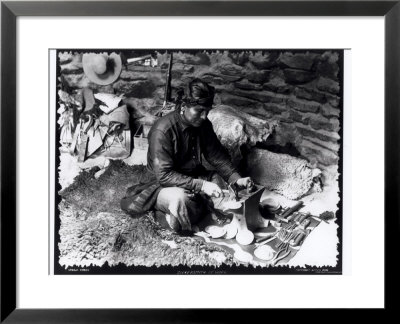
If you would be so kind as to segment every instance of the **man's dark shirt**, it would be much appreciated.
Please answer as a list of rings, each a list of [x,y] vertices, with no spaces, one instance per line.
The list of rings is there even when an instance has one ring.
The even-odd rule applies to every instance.
[[[194,127],[187,123],[179,113],[175,111],[159,119],[152,127],[148,135],[149,141],[149,148],[147,158],[148,164],[147,169],[154,174],[162,187],[179,187],[197,192],[201,190],[203,180],[195,179],[205,173],[205,169],[201,163],[202,155],[228,183],[234,182],[241,177],[236,171],[231,162],[229,154],[219,141],[213,129],[210,121],[207,118],[200,127]]]

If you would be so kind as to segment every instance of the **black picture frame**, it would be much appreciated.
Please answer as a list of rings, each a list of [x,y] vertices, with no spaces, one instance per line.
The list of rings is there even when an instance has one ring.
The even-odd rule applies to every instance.
[[[10,323],[76,323],[99,322],[105,323],[148,322],[218,322],[236,318],[240,310],[214,310],[211,317],[208,312],[189,310],[175,310],[91,309],[17,309],[16,260],[16,194],[17,190],[16,175],[17,158],[16,153],[16,50],[16,19],[20,16],[385,16],[385,215],[385,310],[393,309],[396,300],[390,298],[398,280],[393,270],[394,257],[387,257],[396,253],[394,239],[399,235],[399,224],[398,217],[400,209],[399,197],[400,115],[399,111],[400,97],[400,0],[395,1],[156,1],[104,1],[100,2],[78,1],[69,2],[59,1],[1,1],[1,267],[1,322]],[[252,309],[252,317],[265,315],[265,311]]]

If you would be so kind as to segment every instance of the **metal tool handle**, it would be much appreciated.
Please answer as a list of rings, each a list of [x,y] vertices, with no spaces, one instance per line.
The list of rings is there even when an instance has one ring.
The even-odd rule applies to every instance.
[[[308,214],[301,214],[300,216],[296,221],[296,223],[300,225],[305,220],[309,217],[311,216]]]
[[[289,210],[285,211],[281,216],[284,218],[288,217],[289,215],[298,210],[303,206],[303,201],[298,201],[295,205],[289,208]]]
[[[304,239],[306,235],[305,233],[299,233],[299,234],[295,239],[293,245],[293,246],[297,246],[301,244]]]
[[[275,266],[278,262],[284,259],[288,256],[289,256],[291,252],[290,250],[288,251],[284,254],[278,258],[273,261],[272,264],[273,265]]]
[[[269,233],[264,237],[263,237],[256,239],[257,244],[258,243],[262,242],[271,238],[277,234],[277,232],[271,232],[273,233]]]
[[[305,229],[310,225],[311,221],[310,219],[305,219],[300,225],[301,228],[304,229]]]

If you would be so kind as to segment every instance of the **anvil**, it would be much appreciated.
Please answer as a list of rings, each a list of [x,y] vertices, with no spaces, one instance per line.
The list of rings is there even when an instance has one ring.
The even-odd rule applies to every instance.
[[[238,192],[238,208],[225,208],[224,211],[233,215],[231,223],[227,225],[227,233],[236,233],[236,240],[239,244],[246,245],[251,244],[254,239],[253,231],[259,228],[268,227],[269,223],[270,222],[262,217],[259,210],[259,203],[265,188],[261,186],[254,185],[253,191],[249,193],[245,189]],[[228,207],[230,205],[225,202]]]

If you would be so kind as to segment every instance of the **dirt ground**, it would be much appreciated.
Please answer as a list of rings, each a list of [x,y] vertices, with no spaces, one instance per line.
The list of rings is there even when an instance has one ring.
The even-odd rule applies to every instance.
[[[60,255],[59,262],[62,267],[116,265],[120,263],[130,266],[174,266],[181,265],[192,266],[196,265],[203,266],[238,265],[242,263],[233,256],[239,246],[235,244],[226,245],[224,241],[217,243],[194,236],[180,236],[160,227],[155,220],[152,211],[140,217],[132,218],[120,209],[120,200],[125,194],[127,188],[140,180],[144,165],[130,165],[122,161],[89,161],[84,172],[77,166],[73,159],[66,154],[62,159],[60,178],[62,200],[59,206],[60,216],[60,240],[58,244]],[[308,264],[320,266],[335,265],[337,256],[337,225],[335,220],[321,224],[309,235],[302,248],[288,264],[301,266]],[[325,175],[332,185],[326,186],[323,192],[317,192],[302,198],[305,204],[304,211],[317,215],[324,211],[337,211],[338,192],[333,170]],[[291,206],[294,202],[272,192],[265,190],[263,197],[272,197],[285,206]],[[263,264],[256,262],[248,262],[255,266]],[[109,165],[104,169],[100,169],[104,164]]]
[[[144,166],[130,166],[120,161],[112,161],[108,168],[97,180],[94,175],[100,170],[96,166],[88,171],[81,172],[74,180],[72,184],[60,192],[62,200],[59,206],[61,224],[59,233],[60,237],[59,249],[60,253],[60,264],[65,267],[76,266],[102,265],[107,262],[111,266],[121,263],[128,265],[156,266],[167,265],[202,265],[217,266],[223,263],[230,265],[234,263],[232,256],[219,247],[207,244],[197,237],[182,237],[160,227],[154,220],[153,213],[149,212],[140,217],[134,218],[122,212],[119,206],[120,200],[124,195],[127,188],[140,179]]]

